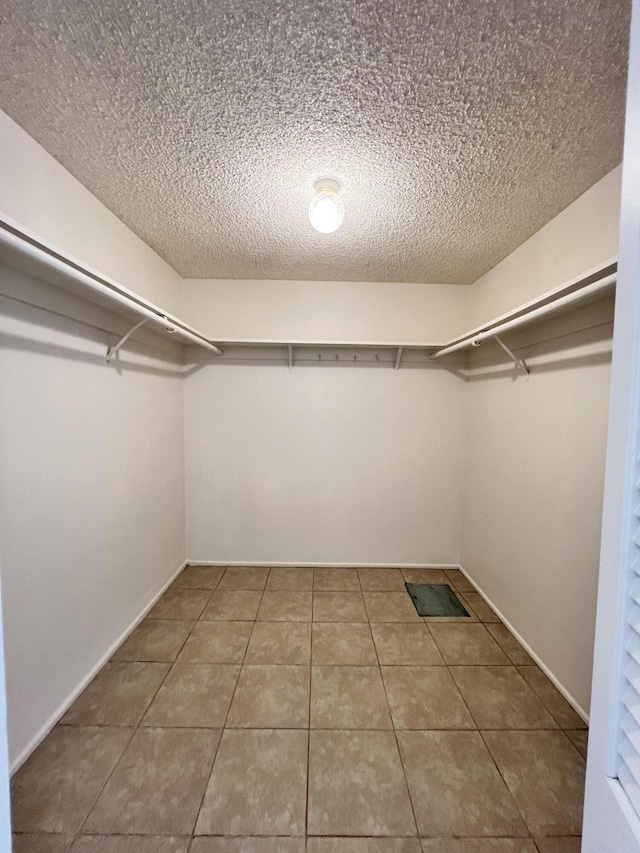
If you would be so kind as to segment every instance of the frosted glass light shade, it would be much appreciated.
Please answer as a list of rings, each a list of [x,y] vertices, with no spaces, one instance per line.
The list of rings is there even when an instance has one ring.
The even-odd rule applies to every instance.
[[[344,207],[339,194],[340,184],[332,179],[325,179],[316,182],[315,187],[316,193],[310,204],[309,211],[310,222],[315,229],[321,233],[327,234],[335,232],[343,222],[344,216]]]

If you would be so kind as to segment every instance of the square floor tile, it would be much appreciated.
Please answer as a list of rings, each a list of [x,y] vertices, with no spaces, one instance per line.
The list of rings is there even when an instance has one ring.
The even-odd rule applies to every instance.
[[[377,665],[377,657],[369,625],[365,623],[340,623],[318,622],[313,624],[312,647],[312,662],[316,665]]]
[[[307,853],[421,853],[420,841],[415,838],[346,838],[317,837],[307,839]]]
[[[405,581],[412,583],[437,584],[447,583],[447,578],[443,570],[439,569],[403,569],[402,573]]]
[[[14,834],[12,838],[12,853],[67,853],[74,836],[55,834],[49,834],[39,833],[37,834]]]
[[[248,621],[231,621],[227,622],[199,621],[195,626],[183,648],[178,658],[178,663],[242,663],[252,630],[252,623]]]
[[[397,569],[358,569],[358,574],[362,591],[379,592],[401,592],[405,591],[405,582],[401,571]]]
[[[14,832],[74,833],[79,827],[133,735],[133,729],[100,727],[58,727],[51,731],[11,780],[11,798],[12,824]]]
[[[137,731],[127,748],[84,824],[83,831],[88,834],[147,834],[180,835],[192,832],[220,737],[220,731],[208,729],[162,729],[142,728]]]
[[[555,838],[546,838],[536,839],[537,846],[540,853],[581,853],[582,845],[582,841],[580,837],[557,837]]]
[[[360,591],[360,585],[358,577],[358,571],[353,568],[316,568],[314,571],[314,590],[321,591]]]
[[[518,666],[518,670],[529,685],[552,715],[561,728],[572,729],[587,729],[586,725],[582,719],[542,671],[536,666]]]
[[[449,668],[479,728],[484,729],[555,729],[558,725],[514,666],[461,666]]]
[[[565,732],[582,756],[586,760],[588,747],[588,730],[567,730]]]
[[[445,569],[444,572],[448,581],[456,591],[465,593],[470,592],[476,592],[476,588],[472,584],[459,569]]]
[[[145,726],[186,728],[190,727],[217,728],[224,725],[240,669],[239,665],[190,663],[183,664],[175,663],[148,710],[143,720]]]
[[[446,663],[450,665],[509,665],[509,660],[483,625],[478,623],[461,625],[457,623],[446,623],[436,624],[430,623],[429,629]]]
[[[397,732],[397,734],[420,834],[427,837],[472,836],[515,836],[528,834],[522,818],[479,733],[472,731]]]
[[[309,686],[310,674],[309,667],[303,666],[275,665],[245,665],[242,669],[226,724],[230,728],[262,728],[266,729],[287,728],[307,728],[309,719]]]
[[[507,628],[501,623],[487,623],[486,628],[497,642],[514,665],[529,665],[534,663],[528,654]]]
[[[281,591],[311,591],[313,588],[313,568],[281,567],[271,568],[266,586],[266,590]]]
[[[263,593],[259,591],[231,590],[224,590],[218,589],[213,594],[202,615],[202,621],[239,621],[246,620],[253,621],[256,617]]]
[[[223,576],[225,571],[225,567],[197,566],[187,566],[178,576],[171,586],[175,589],[184,588],[215,589]]]
[[[364,597],[367,613],[370,621],[379,623],[398,622],[422,622],[409,595],[406,591],[401,593],[389,592],[365,592]]]
[[[495,838],[439,839],[422,839],[422,853],[538,853],[534,843],[529,838]]]
[[[246,664],[278,664],[309,665],[311,656],[311,623],[255,622],[245,659]]]
[[[269,573],[269,568],[263,567],[229,567],[226,570],[218,586],[219,589],[236,590],[264,590]]]
[[[382,681],[378,667],[342,666],[312,666],[311,707],[311,727],[331,729],[391,729],[392,724]]]
[[[413,836],[417,834],[405,779],[394,733],[383,731],[337,731],[311,730],[310,735],[310,749],[308,816],[308,833],[312,835],[383,836]]]
[[[160,836],[147,836],[133,835],[125,836],[103,835],[87,835],[78,837],[72,847],[70,853],[186,853],[190,841],[190,837]]]
[[[379,661],[383,665],[444,665],[444,661],[432,637],[424,623],[372,623],[371,628]]]
[[[305,809],[307,774],[308,732],[299,730],[225,730],[211,775],[196,826],[196,834],[217,835],[278,835],[301,836],[305,835]]]
[[[112,656],[112,660],[129,661],[174,662],[195,623],[191,621],[169,620],[160,620],[146,618],[140,623]]]
[[[265,591],[257,615],[257,621],[311,622],[312,617],[312,591]]]
[[[298,838],[276,837],[271,838],[259,837],[250,837],[230,838],[201,836],[194,838],[188,853],[305,853],[305,838]]]
[[[361,592],[319,592],[314,593],[313,604],[313,620],[319,622],[368,622]]]
[[[447,668],[441,666],[429,667],[394,666],[382,668],[382,674],[395,729],[470,729],[475,728],[474,722]]]
[[[145,712],[170,669],[170,663],[124,662],[108,662],[98,673],[62,718],[60,722],[64,725],[137,725]]]
[[[161,597],[148,614],[149,618],[162,619],[197,620],[200,616],[211,596],[211,590],[193,589],[168,589]]]
[[[581,832],[583,807],[585,762],[563,732],[559,731],[486,731],[483,735],[491,754],[517,803],[529,828],[533,835],[577,835]]]
[[[495,623],[500,623],[500,619],[488,605],[479,593],[475,592],[468,592],[466,593],[460,593],[460,597],[465,605],[469,605],[477,615],[482,622]]]

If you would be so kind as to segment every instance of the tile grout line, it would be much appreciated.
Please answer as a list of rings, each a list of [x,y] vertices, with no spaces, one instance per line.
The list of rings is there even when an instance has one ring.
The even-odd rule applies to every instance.
[[[483,736],[476,718],[471,708],[468,704],[451,670],[451,665],[445,661],[446,668],[457,690],[475,725],[475,730],[479,735],[490,758],[505,786],[505,788],[518,812],[521,816],[530,838],[534,840],[530,829],[524,817],[495,760]]]
[[[537,849],[537,845],[534,838],[531,830],[526,820],[524,815],[510,789],[488,745],[472,711],[469,707],[468,709],[477,725],[477,730],[491,760],[519,814],[520,814],[524,825],[535,848]],[[511,665],[515,666],[512,662],[510,657],[486,627],[485,623],[476,612],[479,621],[483,626],[487,632],[499,646],[507,658]],[[447,667],[453,680],[457,684],[451,670],[451,665],[447,663]],[[467,703],[461,690],[459,691],[466,706]],[[465,605],[471,609],[471,606],[464,597]],[[504,729],[507,731],[512,729]],[[504,624],[500,622],[498,624]]]
[[[503,775],[486,741],[482,732],[477,723],[477,730],[488,753],[508,793],[521,816],[523,823],[536,850],[538,850],[538,847],[531,830],[524,816]],[[509,661],[509,662],[515,669],[515,664],[513,664],[511,658],[501,645],[486,627],[486,623],[476,614],[477,618],[490,635],[499,646]],[[467,601],[465,596],[464,600],[465,605],[471,609],[475,613],[471,606]],[[476,721],[476,719],[469,707],[470,714],[472,714],[472,718]],[[461,690],[460,692],[466,705],[466,702]],[[451,677],[455,680],[454,675],[450,672]],[[451,665],[447,664],[447,668],[450,670]],[[503,624],[499,619],[497,624]],[[453,587],[458,592],[457,588]],[[505,731],[509,731],[506,728]],[[460,594],[463,595],[462,591]]]
[[[172,669],[175,662],[175,659],[170,665],[164,677],[147,706],[143,712],[137,725],[133,727],[133,731],[123,750],[96,797],[92,802],[78,829],[74,835],[71,844],[68,849],[70,849],[73,845],[81,836],[82,831],[88,819],[96,804],[116,770],[123,756],[140,728],[148,728],[142,726],[142,722],[151,705],[157,696],[161,688]],[[181,647],[180,652],[194,629],[219,583],[221,579],[220,578],[213,589],[209,590],[210,594],[187,637]]]
[[[102,672],[108,663],[112,662],[121,663],[169,663],[169,667],[157,689],[143,712],[138,723],[131,726],[115,726],[105,725],[104,728],[109,728],[132,729],[131,735],[102,786],[91,803],[84,817],[80,822],[76,830],[70,834],[70,841],[64,853],[67,853],[75,843],[82,836],[82,831],[88,818],[119,764],[126,750],[129,746],[135,735],[141,727],[141,724],[148,710],[168,676],[175,662],[165,661],[113,661],[113,655],[98,672]],[[178,653],[179,654],[198,621],[196,618],[193,626],[190,630],[181,647]],[[99,726],[88,726],[80,724],[73,726],[67,724],[69,728],[74,728],[101,727]],[[210,598],[215,588],[211,590]],[[128,637],[123,642],[122,646],[129,638]],[[203,608],[203,613],[206,602]]]
[[[465,600],[465,604],[474,614],[478,620],[485,628],[499,646],[508,659],[511,665],[515,667],[521,676],[520,669],[523,667],[528,667],[540,670],[539,665],[525,652],[528,662],[522,664],[515,661],[510,653],[506,650],[502,644],[493,634],[489,626],[494,625],[499,625],[505,628],[508,634],[514,639],[518,646],[520,646],[518,640],[514,637],[509,629],[491,608],[489,608],[490,612],[496,617],[495,621],[486,622],[478,617],[474,610]],[[556,715],[538,692],[527,681],[527,684],[554,721],[559,729],[563,731],[589,731],[589,727],[585,724],[583,728],[564,728]],[[469,591],[465,592],[457,588],[454,581],[450,580],[452,586],[456,593],[459,593],[464,596],[468,595]],[[443,570],[448,579],[448,571],[452,570]],[[474,588],[472,591],[479,595],[478,591]],[[464,664],[455,664],[458,666],[469,666]],[[494,666],[491,664],[485,664],[485,666]],[[581,757],[586,760],[584,756],[580,753]],[[555,685],[552,685],[556,691]]]
[[[482,730],[478,730],[483,743],[494,765],[509,795],[522,819],[523,824],[534,844],[537,848],[537,845],[533,836],[533,832],[528,823],[522,810],[512,793],[502,772],[487,743]]]
[[[518,671],[522,667],[536,667],[535,663],[516,665],[511,658],[486,625],[504,625],[501,621],[486,623],[478,618],[478,622],[472,624],[482,624],[487,632],[501,649],[508,661],[500,664],[451,664],[446,661],[428,624],[424,619],[420,620],[426,628],[429,635],[442,656],[443,664],[471,717],[486,749],[522,819],[534,847],[538,851],[537,843],[528,825],[526,820],[512,794],[487,744],[483,731],[562,731],[566,738],[584,762],[584,758],[576,745],[568,735],[568,731],[580,731],[589,733],[587,729],[564,728],[540,696],[528,685],[531,690],[548,712],[557,727],[552,729],[544,728],[540,729],[522,728],[486,728],[481,730],[471,709],[462,693],[452,672],[452,667],[480,667],[489,666],[514,668]],[[193,587],[179,588],[186,590],[200,590],[209,592],[209,596],[179,649],[173,661],[115,661],[119,663],[169,663],[168,669],[142,714],[137,724],[130,726],[113,726],[105,724],[105,728],[126,728],[131,730],[131,734],[102,787],[90,805],[78,828],[70,834],[70,841],[64,849],[68,852],[81,836],[83,827],[120,763],[125,752],[140,729],[162,728],[173,729],[184,729],[212,731],[214,727],[204,726],[143,726],[143,722],[150,708],[175,665],[187,642],[200,623],[207,624],[212,620],[203,620],[202,616],[225,574],[227,569],[223,573],[213,588]],[[376,661],[376,665],[383,688],[399,757],[412,811],[418,839],[420,836],[413,801],[399,744],[398,731],[471,731],[467,729],[397,729],[395,723],[389,702],[389,696],[383,674],[377,647],[373,635],[371,622],[364,598],[364,592],[359,571],[356,570],[360,595],[364,604],[369,636],[373,645]],[[268,582],[271,572],[269,567],[264,585],[261,590],[260,601],[254,618],[252,622],[252,628],[246,643],[233,691],[220,732],[220,736],[214,752],[208,777],[204,787],[203,793],[195,819],[194,826],[185,849],[191,850],[195,837],[194,832],[202,807],[224,732],[228,730],[226,725],[232,704],[237,691],[240,678],[247,656],[250,643],[258,622],[258,615],[267,590]],[[310,637],[309,654],[309,686],[307,736],[308,744],[307,752],[306,801],[304,847],[307,848],[309,836],[308,832],[309,812],[310,752],[312,693],[313,641],[313,630],[314,624],[324,624],[314,622],[313,608],[315,592],[315,573],[318,569],[312,569]],[[391,668],[411,666],[423,667],[421,663],[413,664],[387,664]],[[264,620],[265,623],[285,624],[289,621],[293,624],[296,620]],[[386,731],[379,728],[364,729],[358,728],[350,731]],[[264,727],[241,727],[247,731],[261,731]],[[213,620],[213,624],[221,624],[236,620],[230,619]],[[326,592],[351,592],[355,590],[326,590]],[[341,730],[322,727],[316,730],[337,731]],[[88,725],[76,724],[74,728],[89,727]],[[457,590],[454,583],[447,578],[448,582]],[[335,625],[341,623],[329,622],[325,624]],[[403,624],[419,624],[416,622],[407,622]],[[196,662],[209,665],[208,661]],[[363,664],[351,664],[351,666],[360,666]],[[221,837],[242,837],[222,835]],[[65,833],[52,833],[57,836]],[[512,836],[517,839],[525,836]],[[424,664],[424,666],[436,666],[434,665]],[[380,623],[389,625],[395,623]],[[349,666],[347,663],[339,666]],[[263,836],[267,838],[278,836]],[[21,835],[30,833],[17,833]],[[142,832],[141,837],[146,835]],[[281,590],[285,592],[292,590]],[[472,623],[462,623],[467,625]],[[71,728],[71,724],[66,725]]]
[[[369,619],[369,627],[371,632],[380,676],[391,721],[393,735],[400,764],[411,809],[415,830],[415,837],[420,839],[420,831],[410,787],[408,782],[407,773],[402,756],[398,735],[389,700],[386,684],[383,677],[377,647],[373,638],[373,633],[371,630],[371,623]],[[419,847],[422,847],[420,840],[418,840]]]
[[[521,810],[505,780],[494,758],[478,725],[476,718],[467,703],[451,671],[451,665],[447,660],[442,650],[438,644],[435,635],[429,628],[428,623],[425,623],[436,645],[442,656],[450,678],[455,686],[476,727],[475,730],[479,735],[485,748],[505,787],[505,789],[521,817],[524,825],[533,844],[537,848],[530,829]],[[483,626],[489,635],[492,636],[482,621],[478,616],[479,622]],[[447,575],[447,580],[451,583],[456,593],[459,592]],[[483,666],[480,664],[471,664],[467,666]]]
[[[528,685],[557,724],[558,728],[564,731],[565,729],[561,724],[556,714],[549,706],[543,697],[535,689],[527,680]],[[534,662],[533,664],[521,665],[515,665],[519,673],[521,668],[529,668],[541,671],[545,678],[549,679],[539,666]],[[584,731],[589,732],[589,727],[582,720],[584,728],[568,729],[566,730],[579,731]],[[556,687],[551,683],[554,690],[559,693]],[[567,701],[560,693],[560,695],[565,702]]]
[[[211,593],[201,612],[195,621],[185,640],[181,646],[172,664],[172,666],[179,661],[178,660],[186,644],[201,620],[202,615],[206,609],[224,574],[224,571],[213,587],[211,589]],[[186,566],[185,569],[189,567],[190,566]]]
[[[200,803],[196,812],[190,837],[187,848],[187,852],[191,850],[195,836],[195,829],[200,815],[215,763],[220,747],[225,728],[224,723],[220,728],[220,736],[216,746],[208,775],[204,785]],[[208,621],[201,619],[214,593],[218,588],[229,567],[226,567],[211,595],[207,603],[201,612],[196,624]],[[225,717],[225,722],[228,715],[235,692],[242,668],[241,663],[234,687],[234,690]],[[243,659],[246,654],[249,642],[248,640]]]
[[[260,601],[253,622],[253,627],[248,639],[239,668],[235,684],[223,723],[220,729],[220,735],[211,766],[203,791],[191,834],[191,839],[189,843],[189,850],[195,838],[195,829],[202,810],[203,803],[209,786],[215,763],[226,729],[226,724],[241,676],[250,642],[257,621],[257,617],[261,606],[271,569],[269,569],[266,576],[264,586],[261,591]]]

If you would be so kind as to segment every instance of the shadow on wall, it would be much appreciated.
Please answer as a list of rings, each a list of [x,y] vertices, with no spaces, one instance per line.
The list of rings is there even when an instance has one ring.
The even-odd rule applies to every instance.
[[[556,371],[583,368],[611,363],[614,299],[608,297],[574,311],[524,329],[503,339],[517,357],[523,360],[532,371],[532,375]],[[505,362],[506,356],[495,341],[491,341],[476,349],[471,349],[468,367],[454,371],[466,381],[474,382],[500,378],[525,381],[527,377],[519,367]]]
[[[165,341],[165,347],[158,346],[162,339],[152,333],[142,331],[138,333],[138,340],[127,342],[127,357],[123,358],[121,353],[108,365],[105,360],[107,348],[118,341],[130,328],[129,323],[121,317],[93,306],[79,304],[76,316],[35,305],[0,293],[0,316],[8,330],[0,332],[0,348],[26,352],[96,365],[100,364],[121,374],[125,370],[150,375],[181,379],[183,375],[183,358],[181,345]],[[65,346],[58,342],[43,340],[48,332],[67,335],[71,334],[81,342],[78,347]],[[23,324],[38,328],[37,334],[21,333]],[[150,363],[150,357],[155,362],[165,363],[166,367]],[[99,347],[100,352],[93,351]]]
[[[181,361],[176,361],[174,367],[163,368],[137,362],[122,360],[119,356],[111,363],[107,364],[103,355],[85,352],[56,344],[49,344],[0,332],[0,348],[9,349],[58,358],[62,358],[72,361],[104,366],[108,369],[120,373],[133,371],[137,373],[168,378],[182,379],[184,375]],[[142,356],[150,357],[149,349],[143,345],[130,346],[130,352]],[[166,353],[153,351],[153,359],[169,360]],[[95,339],[90,342],[104,344],[105,350],[110,341],[96,341]]]

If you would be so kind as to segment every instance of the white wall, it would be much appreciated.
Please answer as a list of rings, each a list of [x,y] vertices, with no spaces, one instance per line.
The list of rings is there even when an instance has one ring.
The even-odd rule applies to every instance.
[[[286,365],[207,365],[190,374],[185,386],[187,532],[188,559],[203,560],[347,564],[458,563],[459,545],[463,381],[439,367],[403,368],[397,373],[390,367],[295,366],[290,374]]]
[[[130,230],[59,163],[9,117],[0,110],[0,215],[9,217],[47,241],[102,273],[137,292],[169,312],[181,314],[182,279],[172,268]]]
[[[466,391],[467,439],[461,564],[586,713],[589,706],[607,420],[611,335],[611,304],[600,305],[602,326],[591,332],[571,334],[559,351],[558,342],[526,345],[521,339],[511,338],[531,369],[531,381],[513,380],[502,356],[495,356],[503,368],[502,376],[481,375],[488,362],[477,363]]]
[[[172,344],[172,352],[154,351],[141,344],[129,344],[120,369],[103,361],[107,345],[117,338],[91,326],[121,331],[123,322],[86,303],[77,302],[75,315],[93,325],[87,326],[0,297],[0,484],[0,517],[10,755],[12,762],[19,761],[58,715],[107,652],[184,562],[183,398],[181,352]],[[35,302],[43,287],[50,305],[52,290],[6,268],[0,268],[0,292]],[[65,295],[62,309],[70,311],[69,297]]]
[[[495,267],[475,282],[470,289],[469,308],[466,327],[474,328],[566,282],[616,255],[618,242],[622,166],[618,166],[609,173]]]
[[[607,298],[567,316],[547,321],[504,339],[531,363],[531,381],[514,380],[510,364],[495,346],[486,345],[474,355],[472,377],[466,388],[466,449],[462,546],[462,565],[585,712],[589,709],[610,370],[612,300]],[[619,170],[615,170],[472,287],[469,326],[479,324],[615,255],[619,213]],[[592,327],[590,331],[578,332],[580,326]],[[504,369],[491,373],[497,364]]]
[[[0,517],[10,756],[15,766],[46,730],[119,637],[141,613],[184,560],[183,393],[180,349],[152,334],[138,333],[122,358],[122,369],[104,362],[106,346],[127,330],[130,324],[90,304],[0,266],[0,291],[14,300],[0,299],[0,410],[0,484]],[[0,212],[46,241],[172,312],[181,309],[182,278],[4,113],[0,113]],[[15,302],[17,298],[82,319],[95,329]],[[165,346],[163,353],[148,347]]]
[[[469,287],[450,285],[372,282],[262,281],[245,280],[184,280],[184,319],[201,329],[214,340],[230,340],[234,339],[430,343],[442,342],[465,330]]]
[[[187,530],[187,555],[193,560],[313,563],[459,563],[459,549],[462,380],[438,366],[404,367],[397,374],[391,367],[295,366],[290,375],[285,364],[203,365],[185,380]],[[464,330],[469,288],[449,285],[345,282],[187,280],[184,289],[184,316],[215,339],[439,343]]]

